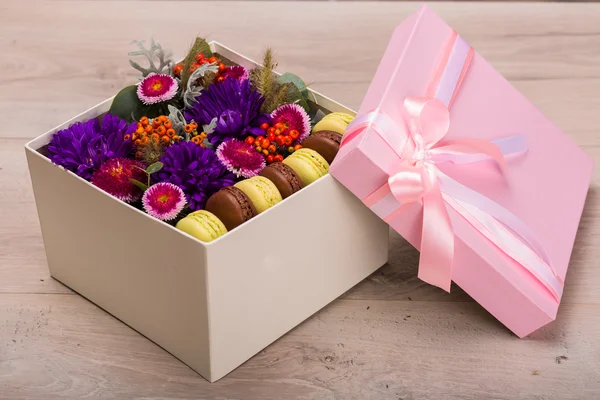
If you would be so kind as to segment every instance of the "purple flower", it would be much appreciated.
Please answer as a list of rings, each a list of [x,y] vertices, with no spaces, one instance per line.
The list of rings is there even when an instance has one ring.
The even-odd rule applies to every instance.
[[[271,121],[269,115],[260,113],[260,109],[265,99],[255,90],[251,86],[249,80],[226,79],[222,82],[211,86],[198,97],[196,103],[185,111],[185,117],[188,121],[193,120],[200,125],[208,124],[217,117],[217,124],[215,130],[207,136],[210,143],[217,146],[228,138],[243,138],[249,134],[256,135],[265,134],[259,127],[262,123]]]
[[[161,182],[153,185],[146,190],[142,198],[142,203],[145,211],[150,215],[160,220],[167,221],[176,218],[184,207],[186,203],[185,195],[181,188],[171,183],[165,182]]]
[[[181,141],[170,146],[160,160],[163,164],[163,168],[151,176],[155,182],[170,182],[181,188],[185,194],[188,204],[193,211],[202,209],[207,199],[221,188],[233,185],[235,181],[235,175],[231,173],[221,164],[213,151],[197,145],[192,142]]]
[[[238,177],[249,178],[255,176],[266,166],[264,156],[260,153],[251,145],[239,140],[234,139],[230,139],[220,144],[216,151],[216,154],[219,160],[227,169]]]
[[[149,105],[170,100],[176,95],[179,86],[176,80],[171,76],[163,74],[150,74],[140,82],[137,88],[137,93],[138,97],[144,104]]]
[[[100,124],[100,118],[94,118],[87,121],[74,123],[66,129],[55,132],[48,146],[51,161],[75,173],[86,180],[90,180],[94,171],[98,169],[103,162],[111,158],[126,158],[132,150],[131,134],[135,131],[137,123],[128,123],[116,116],[107,113]]]
[[[227,66],[224,71],[219,75],[223,77],[224,78],[234,78],[241,81],[241,80],[245,80],[249,78],[248,70],[245,67],[241,66]]]
[[[91,183],[122,201],[127,202],[133,202],[139,200],[142,196],[142,190],[128,179],[131,178],[143,182],[147,179],[147,175],[144,169],[144,165],[139,161],[121,158],[114,158],[108,160],[101,165],[99,169],[94,172],[91,179]]]

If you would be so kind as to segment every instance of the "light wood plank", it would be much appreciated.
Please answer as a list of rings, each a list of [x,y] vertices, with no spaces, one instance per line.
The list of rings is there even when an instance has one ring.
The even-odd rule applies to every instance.
[[[449,295],[416,279],[418,253],[393,232],[390,239],[390,263],[221,381],[211,385],[160,348],[49,277],[23,149],[24,139],[36,136],[115,93],[120,87],[136,81],[135,72],[127,65],[128,42],[152,35],[181,56],[194,34],[204,34],[257,59],[267,44],[276,49],[282,70],[296,72],[323,93],[357,109],[395,24],[417,8],[417,3],[229,2],[95,1],[0,2],[0,107],[6,111],[0,131],[0,142],[0,399],[47,399],[93,397],[111,399],[293,399],[591,399],[600,397],[599,291],[600,273],[600,175],[594,174],[567,277],[565,292],[557,321],[520,341],[456,286]],[[600,160],[600,113],[600,57],[599,4],[433,3],[433,7],[489,61],[596,160]]]
[[[563,306],[558,320],[524,340],[517,339],[477,304],[439,303],[432,307],[429,302],[363,301],[337,301],[288,334],[219,382],[211,385],[161,349],[79,296],[39,295],[0,295],[0,399],[104,398],[183,399],[288,399],[299,398],[322,399],[528,399],[591,399],[600,396],[600,342],[591,339],[600,336],[600,306]]]
[[[177,55],[182,55],[192,37],[200,32],[258,59],[266,44],[275,48],[283,70],[295,72],[319,89],[321,84],[343,83],[342,92],[332,91],[331,95],[353,107],[357,107],[376,68],[393,29],[405,17],[417,8],[417,3],[384,3],[374,6],[368,3],[315,3],[243,2],[239,3],[171,2],[66,2],[56,1],[27,6],[28,2],[0,4],[0,21],[2,25],[0,72],[3,77],[0,106],[13,109],[12,116],[0,126],[0,137],[33,137],[114,94],[121,87],[136,81],[136,72],[126,63],[131,40],[148,38],[151,34]],[[511,81],[532,85],[526,94],[564,128],[569,130],[589,117],[598,123],[600,117],[589,110],[597,109],[598,81],[589,78],[600,78],[600,54],[589,50],[600,47],[596,21],[600,19],[600,8],[595,5],[579,5],[573,8],[562,4],[551,4],[540,7],[528,4],[503,5],[474,3],[464,6],[433,4],[435,8],[483,55]],[[211,15],[200,23],[181,21],[175,30],[171,24],[150,23],[158,15],[172,16],[174,9],[185,10],[188,15]],[[569,118],[566,110],[573,110],[583,118]],[[569,81],[586,79],[584,85]],[[290,12],[295,18],[284,18]]]

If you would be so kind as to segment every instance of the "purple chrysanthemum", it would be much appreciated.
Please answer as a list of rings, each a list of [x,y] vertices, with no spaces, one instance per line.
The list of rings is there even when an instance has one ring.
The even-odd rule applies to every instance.
[[[137,125],[135,122],[130,124],[116,116],[107,113],[102,119],[102,124],[99,118],[94,118],[84,122],[78,122],[54,134],[48,146],[51,161],[75,173],[86,180],[90,180],[94,171],[98,169],[103,162],[111,158],[126,158],[132,150],[131,134],[135,131]]]
[[[163,74],[150,74],[143,79],[139,84],[137,88],[137,94],[139,99],[146,105],[154,104],[170,100],[176,95],[179,86],[176,80],[169,75]]]
[[[231,139],[224,142],[217,148],[216,153],[219,160],[227,169],[238,177],[250,178],[257,175],[266,165],[265,160],[262,154],[257,152],[253,146],[239,140]]]
[[[310,133],[311,126],[310,123],[310,118],[304,108],[297,104],[286,104],[279,107],[270,114],[274,124],[281,123],[286,127],[284,134],[292,130],[296,130],[299,132],[299,136],[297,140],[298,143],[302,142]]]
[[[181,188],[185,194],[191,210],[199,210],[203,208],[206,201],[212,194],[224,187],[234,185],[235,181],[235,175],[227,171],[226,167],[220,163],[214,151],[202,147],[190,142],[182,141],[169,146],[160,160],[163,164],[163,168],[152,176],[155,182],[170,182]]]
[[[227,78],[234,78],[241,81],[241,80],[245,80],[249,78],[248,70],[245,67],[241,66],[227,66],[224,71],[220,73],[220,77],[221,76],[226,79]]]
[[[184,207],[186,203],[185,195],[181,188],[169,182],[161,182],[153,185],[146,190],[142,198],[142,203],[145,211],[150,215],[160,220],[167,221],[175,219]]]
[[[114,158],[108,160],[101,165],[99,169],[94,172],[91,179],[91,183],[122,201],[129,202],[133,202],[139,200],[142,195],[142,190],[130,181],[130,178],[143,182],[148,178],[144,170],[144,165],[139,161],[121,158]]]
[[[217,124],[215,130],[207,136],[210,143],[217,146],[224,141],[231,138],[243,138],[249,134],[260,135],[265,133],[259,126],[265,122],[270,122],[270,117],[266,114],[260,114],[260,109],[265,99],[251,86],[249,80],[225,79],[222,83],[212,85],[198,97],[196,103],[185,111],[185,118],[189,121],[193,120],[200,125],[208,124],[217,117]]]

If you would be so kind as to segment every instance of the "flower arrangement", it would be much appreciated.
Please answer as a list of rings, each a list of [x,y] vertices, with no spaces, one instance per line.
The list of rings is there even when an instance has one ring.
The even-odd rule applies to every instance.
[[[156,41],[151,40],[148,46],[143,40],[134,42],[137,49],[129,53],[131,66],[141,73],[140,82],[122,89],[115,97],[108,113],[70,126],[54,134],[47,148],[51,161],[74,173],[123,202],[127,202],[155,218],[174,224],[188,213],[205,209],[208,198],[223,188],[235,185],[242,180],[255,177],[268,165],[280,162],[303,147],[302,143],[309,135],[317,110],[310,109],[306,84],[293,74],[274,74],[275,63],[271,49],[265,52],[263,65],[249,70],[214,53],[204,38],[196,38],[187,56],[176,64]]]

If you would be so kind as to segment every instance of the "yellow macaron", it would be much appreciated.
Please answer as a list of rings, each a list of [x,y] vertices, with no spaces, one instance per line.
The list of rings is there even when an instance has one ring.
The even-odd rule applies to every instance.
[[[328,162],[320,154],[313,150],[308,148],[300,148],[285,159],[284,159],[283,163],[287,165],[295,171],[302,181],[303,185],[306,186],[327,174],[329,166]]]
[[[191,213],[182,219],[176,224],[176,228],[181,230],[198,239],[204,242],[209,242],[227,233],[227,229],[220,219],[213,214],[205,210],[199,210]]]
[[[256,209],[259,214],[283,200],[282,196],[274,183],[270,180],[262,176],[255,176],[239,182],[234,185],[236,187],[246,194]]]
[[[321,131],[332,131],[343,135],[348,125],[354,118],[352,115],[345,113],[337,112],[328,114],[324,117],[314,126],[312,131],[313,133]]]

